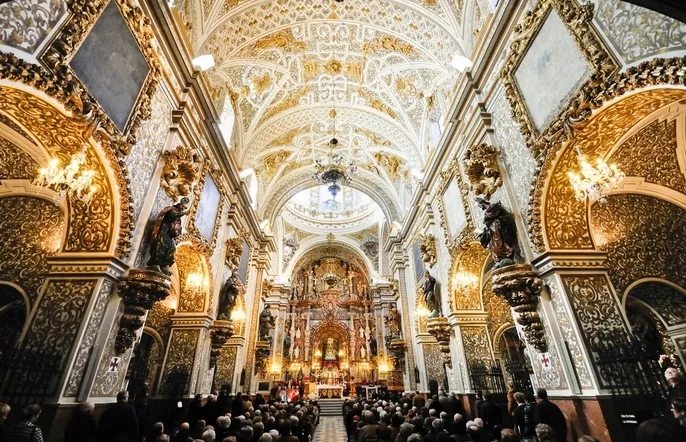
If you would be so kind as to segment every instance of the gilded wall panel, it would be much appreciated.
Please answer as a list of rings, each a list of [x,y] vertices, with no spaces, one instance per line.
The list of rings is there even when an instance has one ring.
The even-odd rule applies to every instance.
[[[676,326],[686,322],[686,297],[682,293],[667,285],[659,283],[650,282],[646,282],[635,287],[629,292],[629,296],[640,300],[655,310],[667,326]]]
[[[483,289],[483,297],[484,309],[488,314],[488,322],[489,334],[494,346],[499,345],[495,340],[495,334],[505,325],[509,325],[514,326],[514,323],[510,307],[505,300],[499,297],[493,292],[490,278]]]
[[[572,324],[573,319],[570,314],[565,305],[562,290],[554,276],[550,276],[543,280],[550,291],[552,308],[555,314],[555,318],[558,324],[564,340],[569,348],[570,356],[575,367],[576,371],[581,387],[592,387],[592,377],[586,359],[582,350],[582,346]]]
[[[463,243],[453,247],[451,269],[448,284],[451,301],[455,310],[482,310],[482,302],[480,290],[480,283],[484,265],[489,258],[489,254],[479,243],[471,241],[468,239]],[[461,274],[468,279],[459,288],[459,292],[456,284]]]
[[[686,49],[686,24],[680,22],[671,18],[625,1],[615,0],[596,0],[597,6],[595,20],[599,28],[609,40],[626,65],[640,60],[673,51]]]
[[[578,324],[588,348],[594,348],[611,333],[620,333],[626,330],[619,306],[610,288],[608,279],[603,275],[579,275],[563,274],[561,278]]]
[[[171,106],[162,89],[158,88],[152,99],[151,106],[151,118],[143,122],[137,136],[137,142],[133,147],[126,160],[126,165],[131,181],[131,190],[135,216],[138,217],[148,191],[152,184],[151,180],[161,153],[165,143],[171,122]]]
[[[72,367],[70,376],[65,389],[65,396],[70,397],[75,397],[78,393],[92,348],[99,332],[108,302],[109,296],[113,289],[114,283],[109,280],[105,280],[97,294],[92,311],[88,320],[88,326],[83,336],[78,350],[76,356],[76,360]]]
[[[207,275],[204,256],[197,252],[194,247],[183,243],[177,250],[175,254],[175,259],[181,286],[178,307],[178,312],[202,312],[205,307],[206,292],[210,289],[209,275]]]
[[[623,296],[625,289],[633,282],[642,278],[653,277],[666,279],[686,288],[686,228],[686,211],[665,201],[647,196],[630,194],[609,196],[605,204],[594,204],[591,208],[591,225],[596,245],[609,254],[606,263],[613,284],[619,296]]]
[[[153,329],[158,332],[163,342],[167,343],[171,330],[171,317],[174,311],[161,302],[156,302],[148,314],[145,325]]]
[[[59,21],[67,12],[66,1],[60,0],[16,0],[0,5],[0,44],[6,45],[33,54]]]
[[[653,122],[628,139],[619,146],[607,162],[613,163],[628,176],[644,177],[646,181],[674,189],[682,193],[686,193],[686,179],[679,165],[677,157],[677,120],[666,121],[660,119]],[[678,118],[684,118],[683,114]]]
[[[526,145],[519,126],[512,118],[510,107],[504,94],[499,94],[495,100],[490,111],[493,117],[496,137],[514,194],[519,213],[526,219],[529,209],[529,195],[534,176],[536,164],[530,150]]]
[[[630,96],[604,109],[577,131],[573,140],[560,155],[546,190],[545,207],[545,231],[549,249],[589,249],[593,247],[587,224],[586,202],[577,201],[567,175],[568,171],[578,170],[579,166],[574,147],[577,147],[591,159],[603,156],[626,132],[646,115],[684,97],[684,91],[663,89],[647,91],[643,93]],[[641,108],[641,113],[635,110]]]
[[[22,196],[0,198],[0,211],[3,215],[0,220],[0,280],[11,281],[23,287],[26,291],[32,306],[38,294],[38,290],[44,281],[44,275],[48,272],[47,257],[53,255],[59,248],[65,227],[64,215],[61,209],[53,203],[42,199]]]
[[[201,329],[176,329],[172,331],[169,343],[169,348],[166,361],[163,382],[164,382],[169,374],[173,372],[192,374],[195,363],[196,347],[198,345]]]
[[[229,385],[229,391],[233,382],[234,373],[238,347],[234,346],[229,347],[224,347],[218,360],[216,370],[215,381],[215,385],[218,389],[225,385]]]
[[[24,343],[27,348],[55,352],[61,355],[63,365],[68,357],[83,321],[86,310],[96,285],[96,280],[55,280],[49,281],[41,298]]]
[[[39,166],[32,157],[9,140],[0,136],[0,180],[17,179],[33,179],[37,172]]]
[[[461,326],[460,330],[467,360],[469,364],[480,361],[484,361],[488,363],[493,360],[490,347],[487,330],[486,326]]]
[[[33,142],[32,137],[22,128],[11,119],[7,115],[0,113],[0,123],[4,124],[16,132],[23,137]]]
[[[444,360],[441,352],[437,344],[423,344],[423,349],[425,360],[425,365],[427,373],[427,378],[429,382],[435,380],[439,386],[442,386],[445,375],[444,364]]]

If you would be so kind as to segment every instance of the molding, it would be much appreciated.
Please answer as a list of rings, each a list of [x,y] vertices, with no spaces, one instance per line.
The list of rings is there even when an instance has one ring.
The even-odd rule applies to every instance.
[[[548,276],[550,273],[561,270],[578,270],[583,269],[604,270],[607,257],[607,252],[594,250],[580,250],[576,251],[572,250],[554,250],[543,253],[531,261],[531,266],[543,277]]]

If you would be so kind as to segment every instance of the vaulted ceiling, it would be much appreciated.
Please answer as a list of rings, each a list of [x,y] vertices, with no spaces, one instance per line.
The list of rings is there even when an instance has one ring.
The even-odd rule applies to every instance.
[[[183,0],[176,5],[186,25],[194,55],[213,54],[217,66],[206,72],[216,103],[229,96],[236,112],[235,155],[242,169],[253,168],[259,181],[261,214],[267,217],[298,190],[313,183],[311,177],[313,160],[325,154],[335,126],[339,152],[359,166],[353,185],[379,201],[388,216],[398,216],[403,210],[403,195],[411,193],[414,182],[412,170],[422,170],[430,148],[437,142],[436,127],[456,82],[456,71],[449,65],[453,55],[465,53],[460,31],[462,0]]]

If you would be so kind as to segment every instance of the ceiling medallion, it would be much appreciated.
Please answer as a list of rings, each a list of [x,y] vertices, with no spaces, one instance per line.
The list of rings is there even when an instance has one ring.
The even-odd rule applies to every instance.
[[[625,177],[625,173],[617,168],[615,164],[608,165],[602,159],[598,158],[595,166],[588,162],[586,157],[577,146],[576,151],[577,157],[581,167],[581,175],[570,171],[568,175],[571,184],[574,190],[577,201],[584,201],[587,197],[591,202],[598,201],[602,203],[606,201],[605,195],[609,192],[618,189],[621,183]]]
[[[334,200],[339,192],[343,184],[349,184],[357,167],[351,160],[347,165],[345,156],[341,153],[336,151],[339,147],[339,141],[336,137],[336,112],[334,108],[330,113],[333,120],[333,137],[329,143],[329,150],[325,159],[319,158],[315,160],[315,170],[313,174],[313,179],[323,184],[328,185],[328,189]]]
[[[60,161],[56,157],[50,160],[47,167],[38,169],[38,176],[34,179],[33,184],[37,186],[51,189],[57,192],[57,203],[67,196],[75,197],[87,204],[91,202],[96,189],[93,184],[93,180],[95,176],[95,171],[91,170],[82,170],[82,166],[86,160],[86,151],[89,143],[84,143],[81,151],[73,155],[69,164],[65,167],[60,167]]]

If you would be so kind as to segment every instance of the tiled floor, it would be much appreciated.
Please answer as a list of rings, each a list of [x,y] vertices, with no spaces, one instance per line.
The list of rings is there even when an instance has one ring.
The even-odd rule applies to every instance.
[[[346,434],[343,422],[343,416],[327,416],[325,417],[320,417],[320,423],[315,432],[313,442],[346,442]]]

